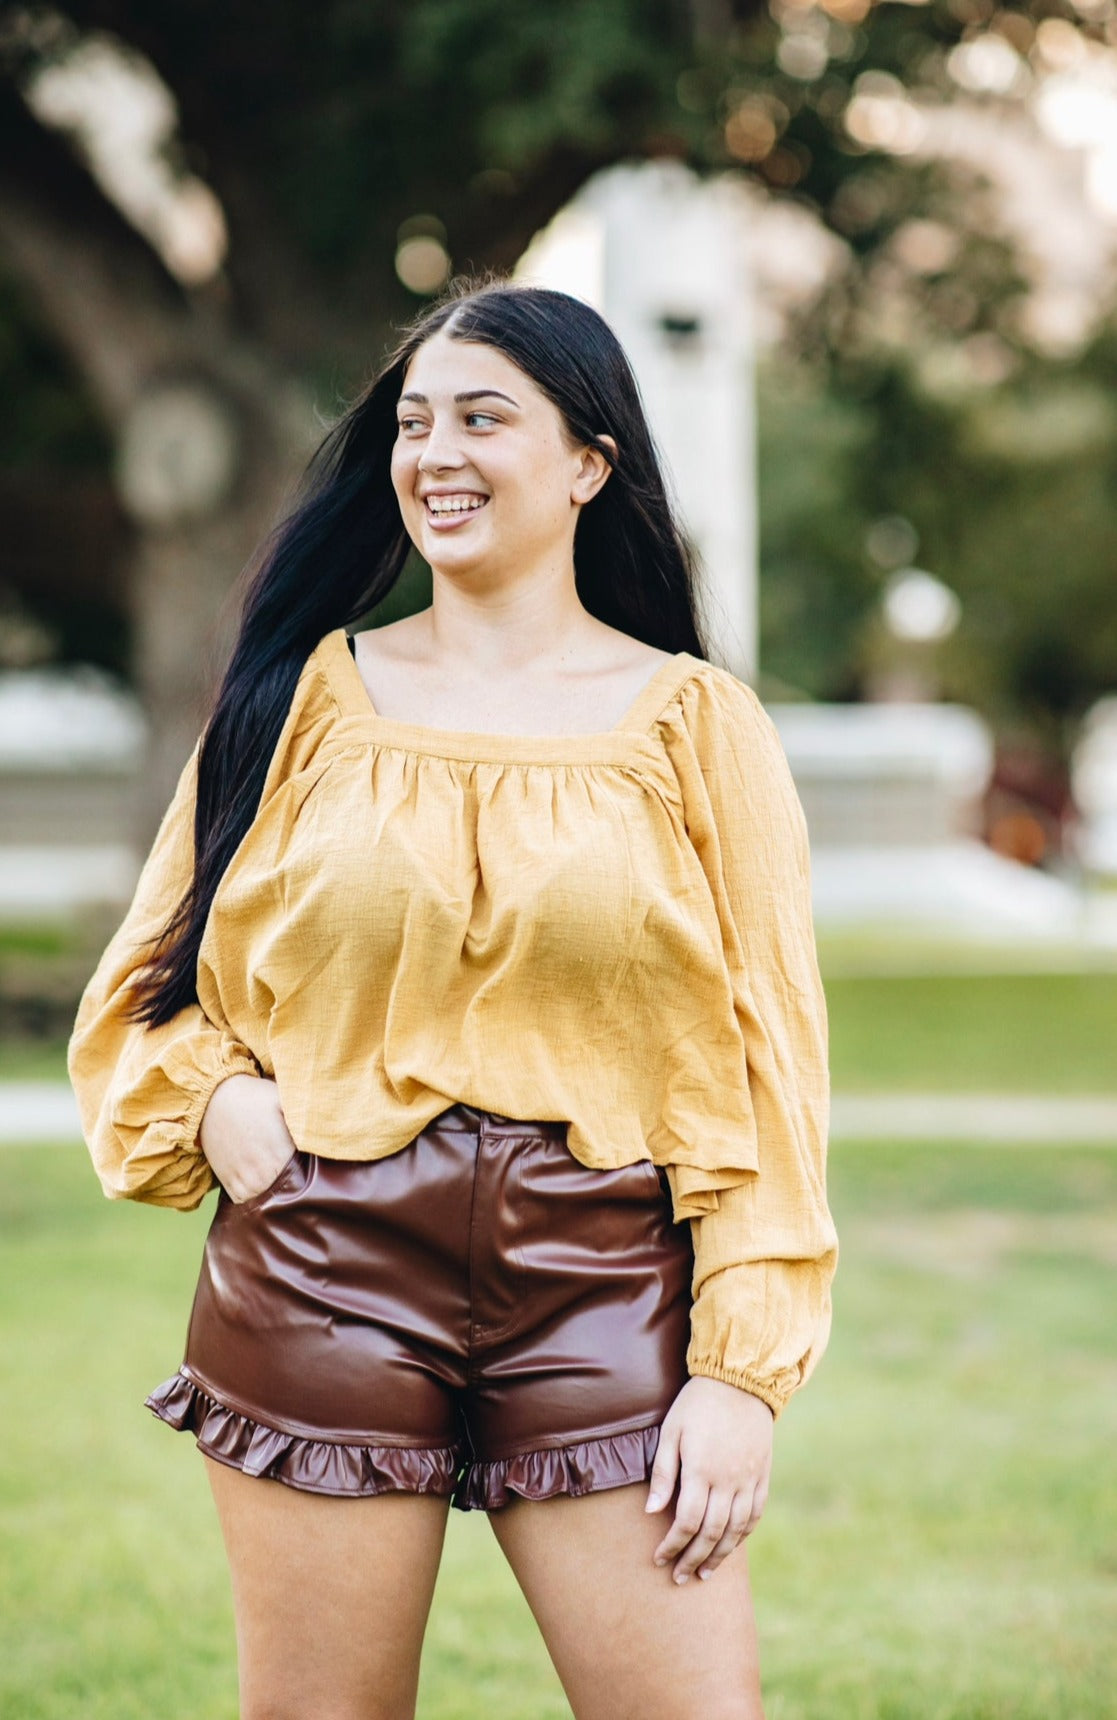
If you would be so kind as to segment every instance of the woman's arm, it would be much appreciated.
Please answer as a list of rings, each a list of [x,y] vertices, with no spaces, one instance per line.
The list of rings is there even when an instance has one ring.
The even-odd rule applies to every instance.
[[[217,1084],[233,1074],[261,1075],[260,1064],[245,1045],[210,1021],[198,1003],[190,1004],[158,1028],[126,1019],[130,987],[151,952],[144,942],[162,928],[187,888],[193,869],[196,776],[199,741],[188,759],[144,865],[127,915],[104,952],[82,995],[68,1047],[68,1072],[79,1106],[83,1132],[105,1194],[188,1210],[196,1207],[215,1180],[198,1139],[202,1117]]]
[[[716,1544],[721,1556],[756,1523],[767,1487],[772,1421],[813,1370],[828,1341],[837,1240],[824,1189],[829,1101],[826,1007],[814,947],[806,824],[776,730],[750,688],[720,673],[691,682],[685,717],[692,754],[681,760],[688,832],[699,853],[715,902],[746,1055],[759,1169],[708,1197],[708,1211],[690,1220],[695,1259],[688,1368],[691,1377],[665,1424],[652,1492],[670,1494],[681,1466],[682,1482],[676,1523],[657,1551],[672,1556],[686,1545],[682,1570],[696,1569]],[[723,1436],[712,1443],[703,1431],[716,1419]],[[736,1389],[736,1398],[706,1387],[706,1380]],[[694,1541],[685,1532],[696,1519],[705,1526]],[[735,1441],[724,1438],[726,1426],[739,1429]],[[708,1519],[715,1491],[720,1503]],[[697,1462],[687,1466],[688,1444]]]

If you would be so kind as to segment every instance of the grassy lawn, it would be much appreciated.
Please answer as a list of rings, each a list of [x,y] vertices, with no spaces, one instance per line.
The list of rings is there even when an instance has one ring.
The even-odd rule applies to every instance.
[[[1077,973],[1011,974],[828,975],[826,981],[834,1090],[855,1089],[958,1091],[1117,1092],[1117,971]],[[65,1079],[65,1045],[0,1042],[0,1079]]]
[[[769,1720],[1101,1720],[1112,1715],[1117,1676],[1117,1342],[1112,1315],[1117,1242],[1117,1152],[899,1148],[836,1148],[830,1183],[844,1248],[831,1353],[780,1424],[772,1501],[752,1552]],[[0,1224],[0,1393],[7,1408],[0,1459],[0,1714],[23,1720],[235,1720],[232,1617],[218,1533],[194,1443],[153,1421],[141,1398],[177,1364],[209,1207],[190,1217],[104,1202],[80,1147],[4,1148]],[[424,1661],[420,1711],[425,1720],[560,1720],[569,1713],[530,1616],[481,1516],[453,1515]],[[611,1565],[586,1581],[618,1581]]]
[[[826,981],[831,1038],[831,1064],[834,1090],[998,1091],[1049,1093],[1117,1093],[1117,972],[1029,975],[830,976]]]
[[[26,1039],[0,1039],[0,1081],[66,1081],[67,1074],[64,1043]]]

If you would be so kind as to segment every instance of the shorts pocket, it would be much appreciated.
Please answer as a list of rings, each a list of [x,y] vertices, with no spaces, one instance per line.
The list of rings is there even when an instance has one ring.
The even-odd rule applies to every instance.
[[[287,1182],[295,1166],[299,1163],[301,1156],[300,1150],[296,1147],[269,1184],[262,1190],[243,1201],[237,1202],[226,1194],[229,1212],[237,1214],[244,1214],[256,1210],[271,1200]]]

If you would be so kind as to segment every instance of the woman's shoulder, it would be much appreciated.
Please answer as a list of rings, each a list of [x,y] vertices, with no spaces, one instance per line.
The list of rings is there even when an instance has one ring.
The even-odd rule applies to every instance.
[[[330,661],[337,651],[346,649],[344,631],[339,628],[328,634],[309,652],[298,674],[288,709],[271,759],[260,804],[265,803],[281,784],[304,773],[329,757],[331,740],[343,714],[336,695]]]
[[[692,792],[704,796],[711,793],[743,805],[759,797],[786,800],[792,792],[790,770],[778,728],[752,686],[728,669],[695,656],[692,669],[659,716],[661,738],[687,798]]]
[[[681,726],[694,737],[699,734],[752,733],[771,730],[772,725],[757,694],[749,683],[730,670],[702,656],[685,652],[677,654],[685,672],[661,715],[663,720]]]

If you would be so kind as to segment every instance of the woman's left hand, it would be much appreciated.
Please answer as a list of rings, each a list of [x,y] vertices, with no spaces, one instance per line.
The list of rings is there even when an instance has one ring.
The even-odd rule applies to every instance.
[[[711,1574],[736,1545],[756,1527],[767,1500],[772,1453],[774,1415],[766,1403],[736,1386],[704,1376],[693,1376],[679,1392],[662,1426],[645,1510],[661,1510],[669,1502],[679,1478],[679,1494],[673,1524],[653,1554],[656,1565],[664,1565],[681,1553],[672,1572],[675,1582],[684,1582],[695,1569],[702,1578]]]

